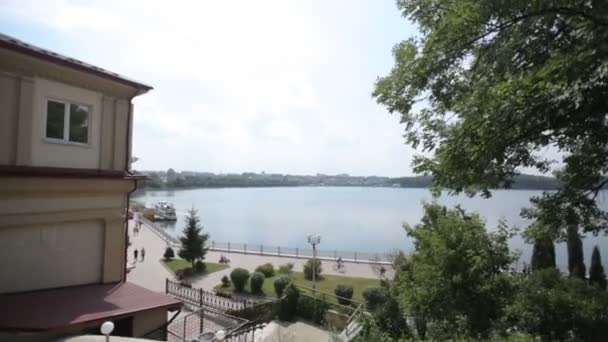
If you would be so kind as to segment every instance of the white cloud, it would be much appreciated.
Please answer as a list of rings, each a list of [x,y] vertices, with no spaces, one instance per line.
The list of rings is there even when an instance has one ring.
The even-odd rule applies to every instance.
[[[380,6],[370,1],[347,1],[327,3],[323,1],[153,1],[149,0],[61,1],[0,1],[0,15],[33,25],[46,27],[79,44],[64,52],[86,61],[152,84],[156,90],[136,99],[134,153],[141,158],[139,167],[229,171],[262,170],[298,173],[338,173],[399,175],[407,173],[410,151],[404,148],[397,120],[378,109],[369,95],[375,76],[389,67],[381,64],[390,54],[390,45],[398,40],[383,40],[383,27],[373,27],[384,19]],[[401,19],[390,1],[388,8],[396,23]],[[388,41],[380,52],[375,46],[378,40]],[[406,32],[398,34],[399,39],[407,37]]]

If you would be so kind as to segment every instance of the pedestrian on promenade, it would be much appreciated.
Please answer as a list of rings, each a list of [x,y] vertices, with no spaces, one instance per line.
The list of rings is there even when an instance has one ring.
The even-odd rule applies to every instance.
[[[142,225],[142,221],[140,220],[138,220],[137,223],[138,232],[139,234],[139,229],[140,231]]]
[[[141,260],[143,263],[145,256],[145,249],[146,248],[142,247],[141,252]]]
[[[138,251],[136,248],[133,253],[134,253],[134,262],[137,262],[138,255]]]

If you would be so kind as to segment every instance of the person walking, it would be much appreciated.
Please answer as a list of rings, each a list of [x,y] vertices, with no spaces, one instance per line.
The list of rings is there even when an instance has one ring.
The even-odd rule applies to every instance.
[[[145,249],[146,248],[142,247],[141,252],[141,261],[143,262],[145,258]]]
[[[140,230],[141,230],[142,222],[141,220],[138,220],[137,224],[138,234]]]
[[[138,256],[138,251],[136,248],[133,253],[134,253],[134,262],[137,262]]]

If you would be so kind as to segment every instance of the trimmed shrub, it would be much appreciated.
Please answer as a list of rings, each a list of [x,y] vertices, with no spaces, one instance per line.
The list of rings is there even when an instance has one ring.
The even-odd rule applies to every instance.
[[[291,283],[291,279],[288,275],[283,275],[274,280],[274,286],[275,292],[278,298],[282,297],[285,288]]]
[[[279,266],[278,273],[283,274],[290,274],[293,272],[294,264],[292,263],[287,263],[283,265],[281,265]]]
[[[295,318],[297,311],[298,300],[300,295],[298,290],[293,284],[289,284],[284,291],[286,297],[280,300],[278,311],[278,316],[281,321],[291,321]]]
[[[318,279],[322,271],[321,265],[321,261],[318,259],[309,259],[304,266],[304,274],[306,279],[311,280],[312,280],[313,276],[313,264],[315,265],[314,270],[315,274],[315,278]]]
[[[241,292],[244,290],[245,286],[246,285],[250,275],[248,270],[241,268],[235,268],[230,274],[230,278],[234,286],[236,292]]]
[[[167,247],[165,251],[163,256],[165,260],[170,260],[174,258],[175,257],[175,253],[173,249],[171,247]]]
[[[230,284],[230,280],[227,275],[225,275],[221,278],[222,286],[223,287],[228,287]]]
[[[270,263],[266,263],[266,264],[261,265],[256,268],[255,271],[261,273],[267,278],[273,277],[275,274],[274,266]]]
[[[325,302],[321,301],[305,295],[300,295],[297,304],[297,315],[302,318],[310,320],[316,324],[321,325],[325,322],[325,315],[329,308],[329,304]]]
[[[195,268],[196,272],[200,272],[199,273],[207,271],[206,270],[206,265],[203,261],[199,260],[195,262]]]
[[[352,285],[338,284],[340,285],[337,285],[334,291],[335,295],[339,297],[338,299],[338,303],[344,305],[350,305],[354,290],[353,289]]]
[[[363,291],[362,295],[366,302],[366,306],[369,310],[373,310],[380,305],[386,302],[388,294],[387,289],[382,287],[369,287]]]
[[[250,278],[250,287],[251,293],[258,294],[259,294],[263,293],[262,289],[264,282],[265,278],[263,273],[259,272],[253,272]]]

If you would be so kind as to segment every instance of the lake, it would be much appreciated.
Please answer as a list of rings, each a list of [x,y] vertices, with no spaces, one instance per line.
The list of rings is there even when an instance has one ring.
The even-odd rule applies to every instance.
[[[171,234],[179,237],[184,226],[184,218],[189,208],[197,209],[203,226],[214,241],[308,248],[306,238],[308,234],[319,234],[323,237],[319,249],[380,253],[399,249],[410,252],[413,247],[412,241],[406,235],[402,227],[402,223],[417,224],[422,216],[422,201],[432,201],[429,189],[352,187],[276,187],[272,188],[233,188],[162,191],[149,191],[133,196],[134,200],[152,207],[158,200],[167,200],[175,205],[179,221],[171,223],[163,223],[163,227]],[[523,229],[529,222],[519,216],[521,208],[527,206],[529,197],[541,194],[541,191],[517,190],[496,190],[490,199],[475,197],[443,195],[438,201],[444,205],[453,206],[460,203],[464,209],[478,212],[486,221],[489,229],[496,227],[498,220],[504,218],[510,226],[517,226]],[[598,237],[588,236],[583,240],[586,263],[588,267],[592,248],[597,243],[600,247],[604,265],[608,265],[608,238],[602,235]],[[522,251],[521,260],[529,262],[532,247],[517,236],[510,242],[511,248]],[[561,244],[556,248],[557,262],[561,268],[566,267],[567,259],[565,245]],[[604,191],[597,197],[601,208],[608,209],[608,192]]]

